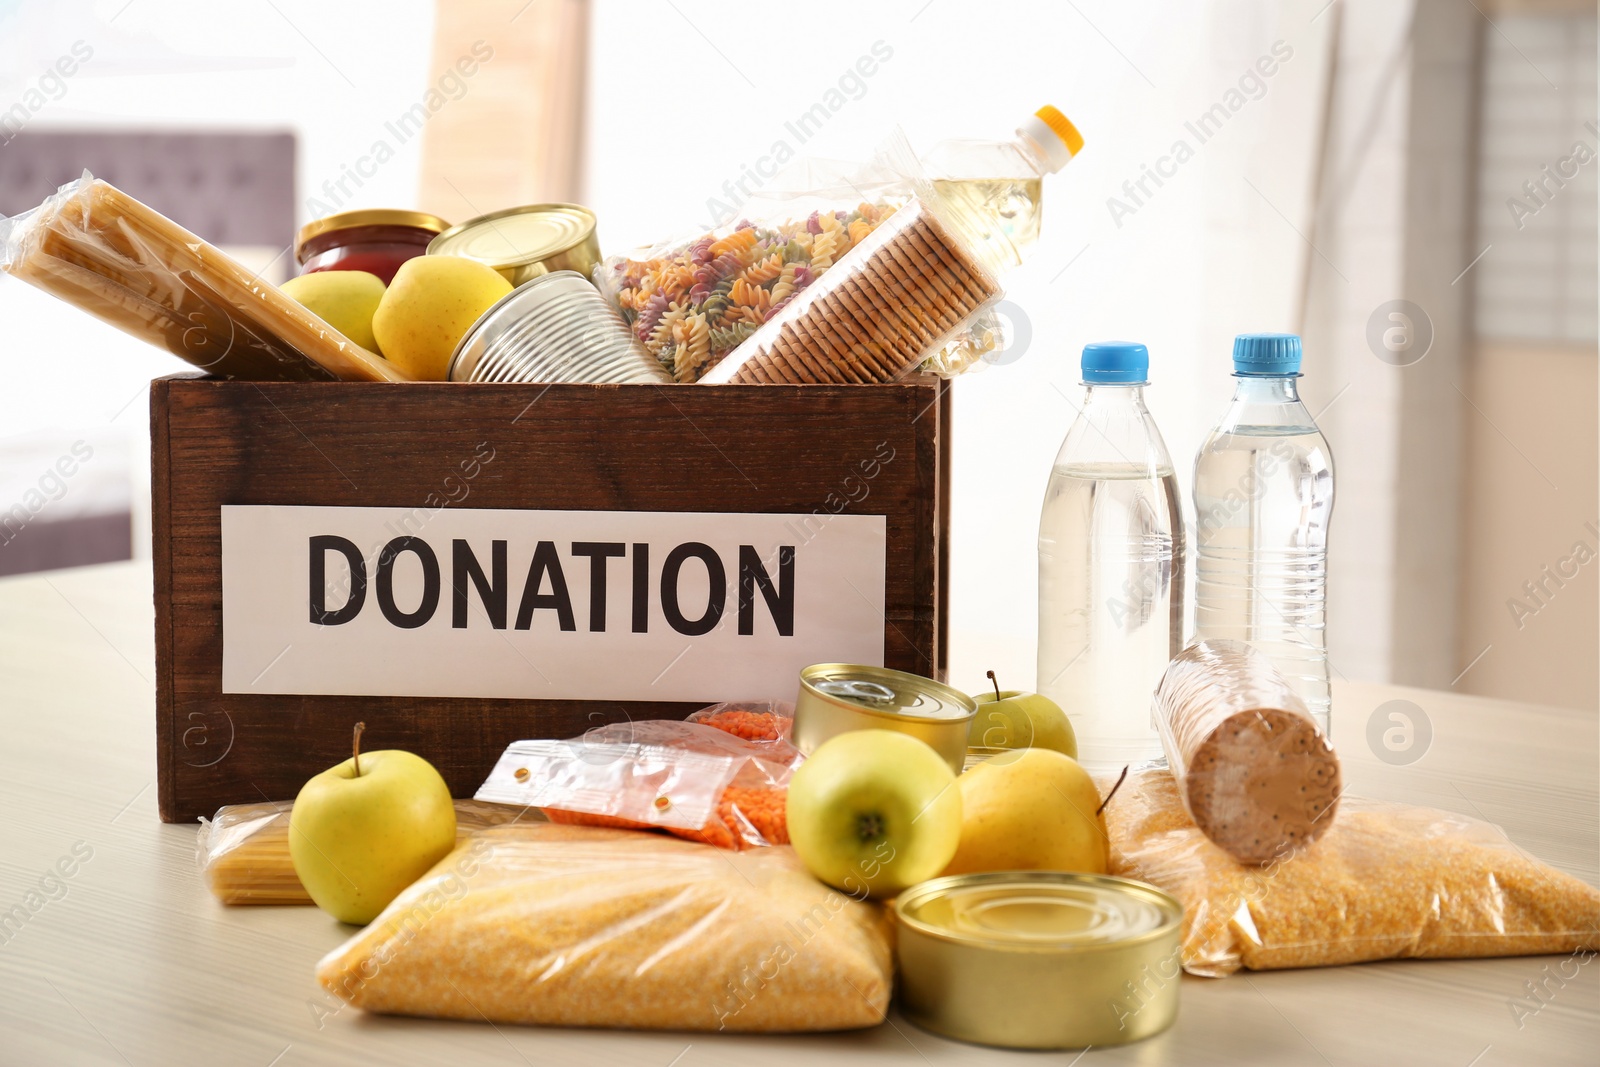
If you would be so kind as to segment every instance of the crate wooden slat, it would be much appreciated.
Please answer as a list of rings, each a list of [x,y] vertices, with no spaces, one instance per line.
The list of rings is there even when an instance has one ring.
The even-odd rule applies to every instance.
[[[382,746],[413,750],[436,764],[457,796],[471,795],[506,744],[518,738],[571,736],[605,721],[683,716],[699,705],[592,701],[222,694],[221,507],[226,504],[421,507],[449,478],[485,441],[495,452],[451,508],[804,513],[826,511],[846,497],[843,482],[883,445],[895,451],[847,513],[887,516],[885,663],[894,668],[944,677],[949,489],[949,388],[939,385],[658,387],[654,386],[254,383],[178,375],[154,381],[151,394],[159,793],[163,820],[189,820],[225,804],[292,797],[307,778],[348,755],[350,723],[363,718]]]

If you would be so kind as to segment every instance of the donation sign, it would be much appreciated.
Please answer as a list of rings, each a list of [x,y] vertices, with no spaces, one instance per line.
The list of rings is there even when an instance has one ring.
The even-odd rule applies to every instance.
[[[802,666],[825,661],[884,663],[886,519],[873,515],[711,513],[268,506],[222,506],[223,692],[232,693],[689,701],[790,698]]]

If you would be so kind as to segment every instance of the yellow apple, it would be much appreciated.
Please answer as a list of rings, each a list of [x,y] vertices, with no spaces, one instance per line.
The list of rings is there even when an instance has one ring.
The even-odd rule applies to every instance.
[[[379,347],[373,333],[373,317],[385,292],[384,283],[374,275],[364,271],[322,271],[291,278],[281,286],[281,290],[356,344],[372,352],[377,352]]]
[[[869,729],[838,734],[817,748],[795,773],[788,788],[786,814],[789,837],[798,856],[815,877],[858,898],[888,896],[940,873],[956,850],[962,824],[961,799],[954,773],[941,755],[920,739],[889,730]]]
[[[976,748],[1001,749],[1041,748],[1053,750],[1076,759],[1078,751],[1075,733],[1065,712],[1052,700],[1042,694],[1018,691],[1000,691],[996,682],[993,690],[973,695],[979,707],[969,729],[969,746]],[[989,675],[992,682],[995,674],[991,671]]]
[[[962,823],[959,847],[943,873],[951,874],[1006,870],[1052,870],[1107,873],[1108,847],[1103,820],[1098,813],[1102,800],[1088,772],[1074,759],[1049,749],[1029,748],[995,755],[962,775],[958,781],[962,799]]]
[[[414,380],[444,381],[455,346],[480,316],[513,288],[507,280],[491,268],[477,261],[450,255],[422,255],[406,261],[397,271],[373,317],[372,329],[382,354]]]
[[[401,750],[358,751],[363,724],[356,724],[353,758],[311,778],[297,795],[290,817],[290,854],[296,874],[316,905],[345,923],[366,924],[407,887],[453,849],[456,839],[455,811],[448,787],[435,768],[423,758]]]

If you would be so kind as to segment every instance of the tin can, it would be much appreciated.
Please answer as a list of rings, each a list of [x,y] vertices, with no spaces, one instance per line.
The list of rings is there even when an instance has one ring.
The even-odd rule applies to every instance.
[[[932,746],[958,775],[965,761],[970,723],[978,707],[969,696],[934,680],[886,668],[852,664],[825,663],[810,666],[801,671],[792,732],[793,744],[808,755],[829,738],[849,731],[875,728],[892,730],[914,736]]]
[[[669,384],[670,376],[660,362],[641,345],[613,306],[593,285],[575,272],[557,271],[518,286],[486,311],[462,338],[453,352],[447,378],[459,382],[586,383],[613,384]]]
[[[515,207],[480,216],[445,230],[430,242],[426,252],[433,255],[454,255],[474,259],[490,266],[515,286],[555,271],[573,271],[588,279],[601,258],[592,211],[577,204],[551,203]]]
[[[1180,944],[1181,907],[1173,897],[1148,884],[1112,876],[1046,871],[1018,871],[948,876],[916,885],[895,899],[900,1009],[915,1025],[962,1041],[1015,1048],[1056,1049],[1117,1045],[1144,1039],[1165,1030],[1176,1018],[1181,973]]]

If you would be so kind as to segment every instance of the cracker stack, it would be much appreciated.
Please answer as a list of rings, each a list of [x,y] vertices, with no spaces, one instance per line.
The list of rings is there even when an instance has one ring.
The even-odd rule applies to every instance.
[[[1002,295],[997,283],[921,203],[914,200],[893,215],[723,362],[729,365],[703,380],[741,384],[859,384],[891,382],[905,375],[973,315]]]
[[[1285,857],[1315,841],[1331,826],[1342,787],[1339,760],[1298,696],[1262,653],[1242,641],[1210,640],[1189,647],[1170,663],[1155,693],[1156,718],[1166,753],[1190,816],[1205,835],[1241,863],[1260,864]]]

